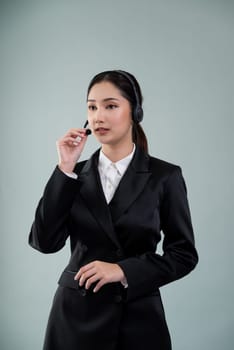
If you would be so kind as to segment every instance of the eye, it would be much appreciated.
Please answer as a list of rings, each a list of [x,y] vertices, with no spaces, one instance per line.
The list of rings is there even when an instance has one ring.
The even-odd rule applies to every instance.
[[[88,105],[88,109],[92,111],[96,110],[98,108],[94,105]]]
[[[108,109],[113,109],[118,108],[118,106],[114,104],[110,104],[105,107]]]

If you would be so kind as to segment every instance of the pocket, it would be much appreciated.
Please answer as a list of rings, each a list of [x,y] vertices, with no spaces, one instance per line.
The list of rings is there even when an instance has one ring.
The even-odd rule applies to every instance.
[[[86,291],[84,287],[80,287],[79,285],[79,281],[74,280],[75,274],[76,276],[77,271],[64,270],[58,282],[58,283],[60,286],[69,288],[76,289],[82,296],[86,295]]]

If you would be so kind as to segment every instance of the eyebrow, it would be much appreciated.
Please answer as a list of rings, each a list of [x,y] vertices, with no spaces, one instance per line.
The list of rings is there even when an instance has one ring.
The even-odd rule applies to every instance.
[[[118,98],[108,97],[110,98],[106,98],[101,101],[106,102],[111,100],[114,100],[119,101],[119,99]],[[96,102],[96,100],[94,99],[87,99],[87,102]]]

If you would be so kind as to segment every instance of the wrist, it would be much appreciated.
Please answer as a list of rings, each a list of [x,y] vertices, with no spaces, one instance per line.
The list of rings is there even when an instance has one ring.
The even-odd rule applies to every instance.
[[[120,279],[120,283],[125,287],[123,288],[127,288],[128,286],[127,278],[126,277],[122,268],[117,264],[120,269],[121,273]]]
[[[63,163],[59,163],[58,166],[61,171],[65,173],[73,173],[74,167],[75,169],[75,164],[73,163],[69,163],[65,164]]]

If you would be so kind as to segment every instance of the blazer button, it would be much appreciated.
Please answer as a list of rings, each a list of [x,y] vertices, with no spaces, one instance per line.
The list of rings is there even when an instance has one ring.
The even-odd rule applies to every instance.
[[[87,293],[85,289],[81,289],[80,292],[82,296],[86,296]]]
[[[114,298],[114,300],[116,303],[120,303],[122,300],[122,296],[120,295],[115,295]]]
[[[118,257],[122,257],[122,251],[119,249],[116,250],[116,254]]]

